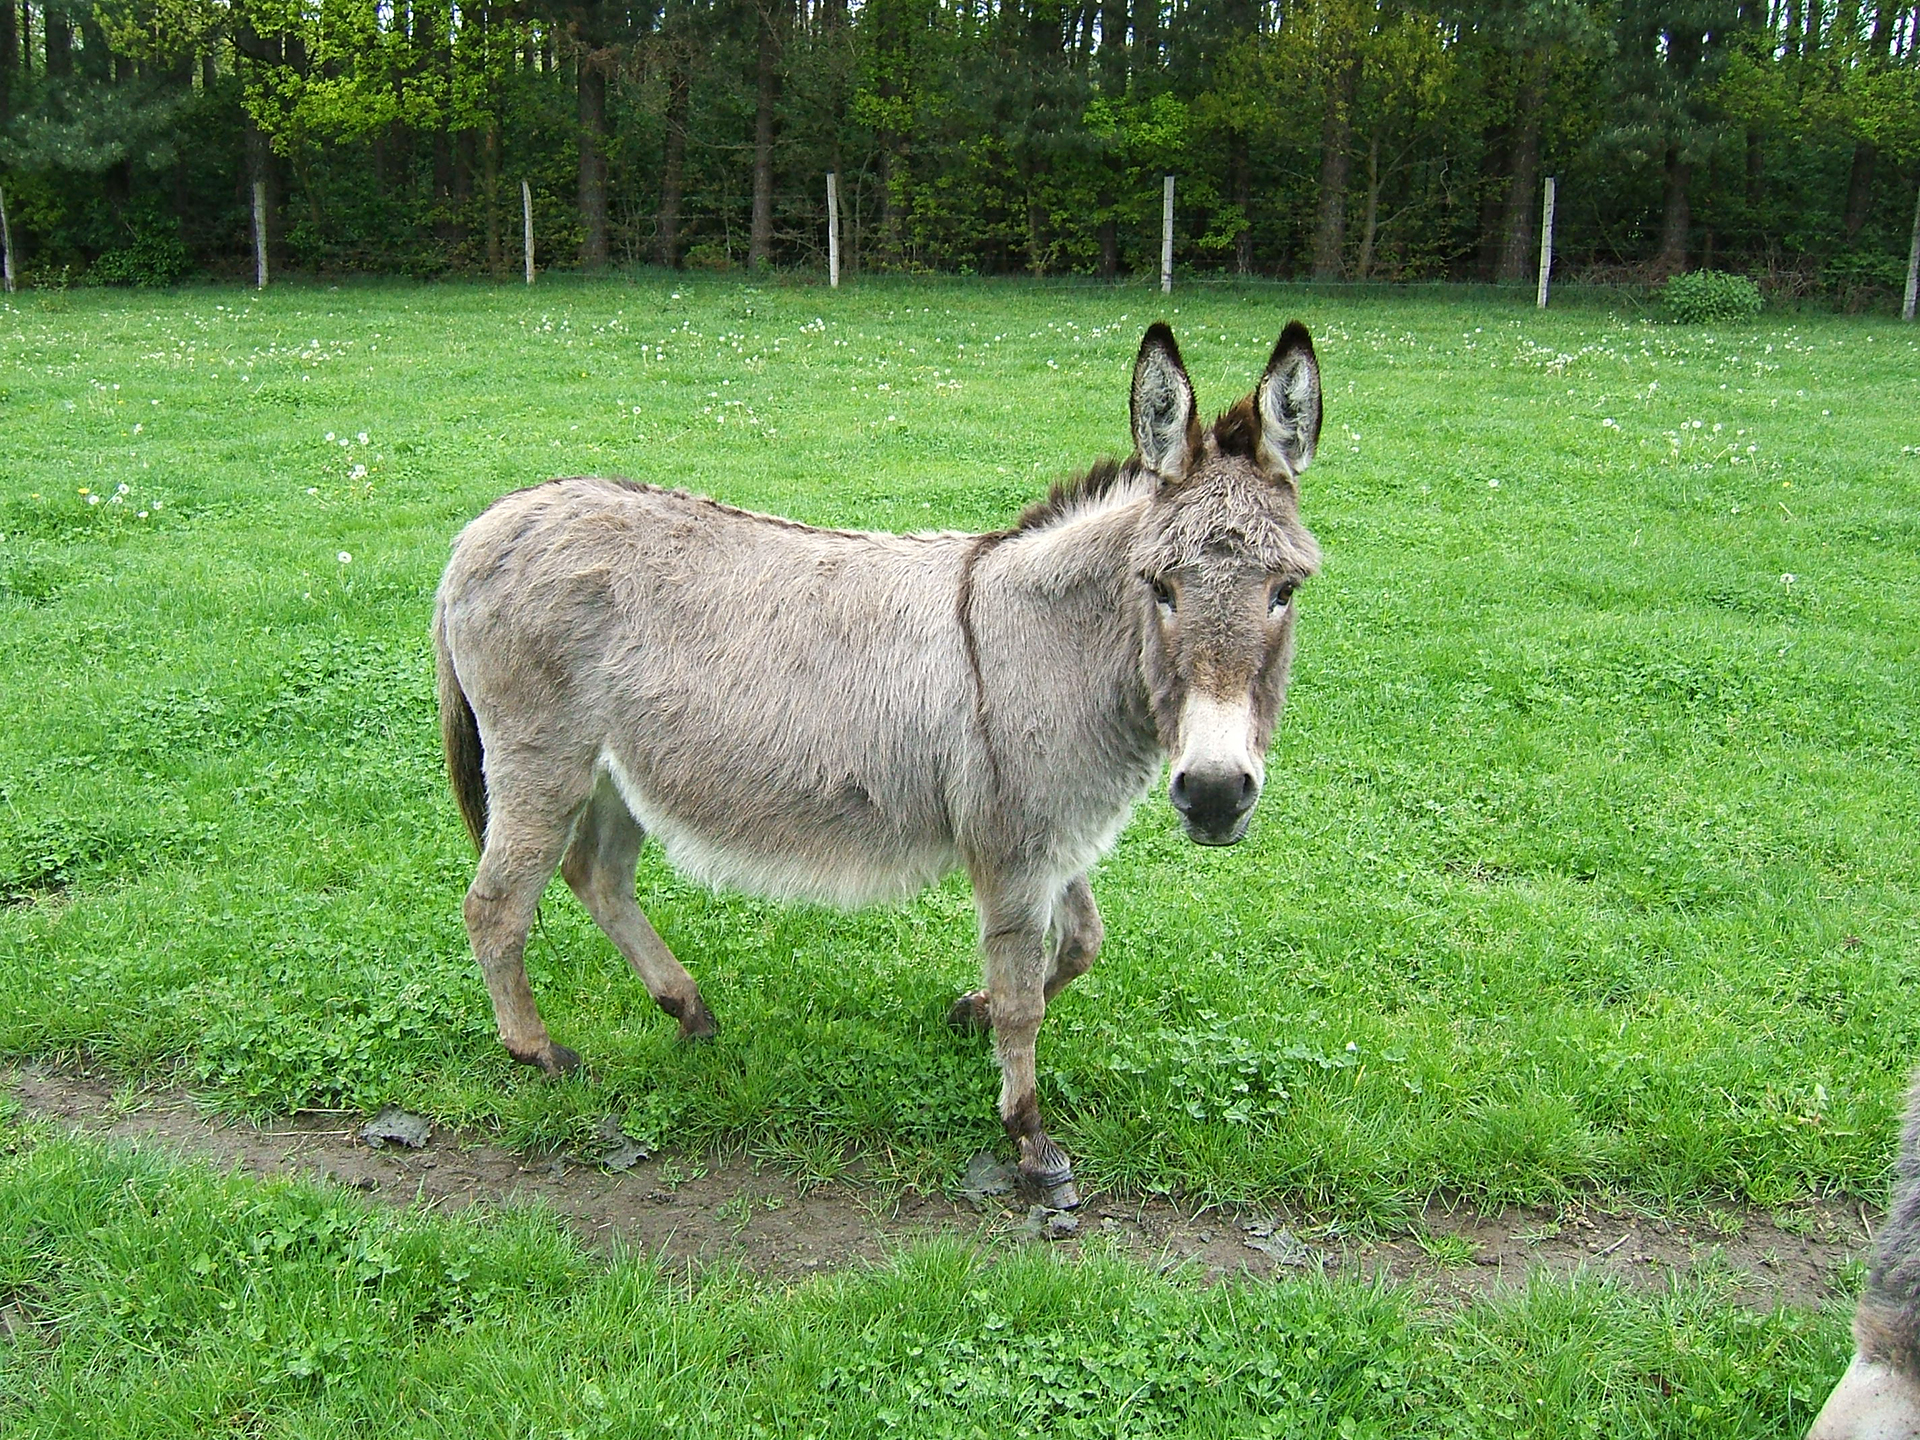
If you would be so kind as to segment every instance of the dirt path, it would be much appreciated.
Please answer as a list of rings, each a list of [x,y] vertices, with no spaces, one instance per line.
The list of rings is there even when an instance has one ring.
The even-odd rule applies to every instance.
[[[735,1263],[765,1278],[784,1281],[878,1259],[903,1243],[945,1232],[986,1244],[1035,1243],[1039,1225],[1009,1196],[896,1197],[846,1183],[803,1190],[790,1179],[741,1159],[649,1158],[618,1174],[570,1159],[528,1160],[469,1134],[435,1130],[422,1148],[372,1147],[359,1137],[367,1116],[307,1113],[257,1127],[204,1116],[180,1091],[154,1091],[118,1104],[108,1081],[86,1073],[23,1067],[0,1079],[29,1119],[63,1123],[80,1131],[146,1143],[255,1175],[310,1174],[401,1204],[419,1202],[450,1210],[541,1200],[592,1242],[619,1237],[672,1265]],[[1187,1267],[1209,1279],[1244,1272],[1259,1277],[1322,1266],[1423,1282],[1440,1298],[1521,1286],[1535,1270],[1564,1275],[1582,1266],[1648,1289],[1705,1263],[1724,1265],[1740,1276],[1740,1298],[1761,1309],[1784,1302],[1811,1306],[1836,1296],[1839,1269],[1869,1244],[1863,1215],[1835,1206],[1811,1206],[1780,1214],[1754,1210],[1715,1212],[1712,1223],[1596,1208],[1508,1209],[1489,1216],[1428,1205],[1419,1236],[1372,1241],[1339,1238],[1287,1214],[1214,1209],[1193,1213],[1164,1200],[1093,1194],[1074,1218],[1078,1228],[1048,1240],[1069,1253],[1090,1242],[1114,1246],[1153,1267]]]

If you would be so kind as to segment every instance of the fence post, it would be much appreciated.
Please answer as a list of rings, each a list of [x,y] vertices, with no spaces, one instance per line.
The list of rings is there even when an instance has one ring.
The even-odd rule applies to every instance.
[[[525,283],[530,286],[534,283],[535,275],[533,219],[530,184],[524,177],[521,183],[523,207],[523,246]]]
[[[1537,308],[1547,309],[1550,272],[1551,268],[1556,192],[1556,177],[1548,176],[1545,181],[1537,294]]]
[[[1163,231],[1161,261],[1161,289],[1163,294],[1170,294],[1172,289],[1173,255],[1174,175],[1169,174],[1164,177],[1163,206]]]
[[[269,281],[268,259],[266,187],[264,179],[255,179],[252,186],[252,194],[256,268],[256,289],[265,289]]]
[[[828,219],[828,243],[830,288],[838,288],[840,276],[840,251],[839,216],[837,198],[837,177],[835,172],[829,171],[826,176]]]
[[[4,191],[0,188],[0,281],[4,286],[4,293],[15,293],[15,276],[14,255],[4,201]]]
[[[1920,193],[1917,192],[1914,224],[1910,246],[1909,262],[1903,304],[1902,319],[1907,322],[1914,322],[1916,314],[1916,299],[1920,292]]]

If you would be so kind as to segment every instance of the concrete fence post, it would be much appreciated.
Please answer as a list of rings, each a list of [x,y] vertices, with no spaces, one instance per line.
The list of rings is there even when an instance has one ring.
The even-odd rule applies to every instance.
[[[1173,226],[1175,177],[1171,174],[1164,176],[1163,205],[1163,230],[1161,260],[1161,289],[1163,294],[1171,294],[1173,270]]]
[[[1536,308],[1547,309],[1551,265],[1556,196],[1556,177],[1548,176],[1545,180]]]

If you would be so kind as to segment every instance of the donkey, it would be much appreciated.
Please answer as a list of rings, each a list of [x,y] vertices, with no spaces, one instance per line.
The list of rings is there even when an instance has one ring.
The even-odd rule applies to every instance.
[[[558,479],[505,496],[462,531],[437,594],[434,627],[443,738],[455,796],[481,857],[463,912],[506,1050],[554,1075],[580,1063],[548,1034],[528,985],[522,955],[537,903],[555,868],[688,1039],[717,1032],[695,982],[650,926],[635,897],[636,858],[649,833],[679,871],[713,885],[847,906],[909,896],[963,865],[974,887],[985,985],[955,1002],[952,1023],[993,1034],[1003,1079],[999,1108],[1025,1185],[1057,1209],[1079,1204],[1068,1156],[1045,1132],[1035,1093],[1035,1039],[1047,1003],[1094,962],[1104,930],[1086,875],[1172,755],[1170,799],[1194,842],[1227,846],[1245,835],[1290,672],[1298,587],[1319,568],[1318,545],[1299,519],[1297,480],[1314,455],[1322,416],[1318,364],[1305,326],[1286,325],[1256,389],[1203,430],[1175,338],[1163,322],[1145,332],[1131,380],[1132,456],[1097,464],[999,533],[902,535],[813,528],[658,487],[598,478]]]
[[[1853,1327],[1856,1344],[1855,1355],[1811,1428],[1808,1440],[1920,1440],[1920,1074],[1916,1074],[1908,1100],[1889,1210],[1876,1241],[1865,1288],[1857,1306]]]

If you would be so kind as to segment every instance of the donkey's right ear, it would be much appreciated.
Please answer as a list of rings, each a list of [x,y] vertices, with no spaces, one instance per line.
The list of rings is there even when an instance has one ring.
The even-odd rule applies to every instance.
[[[1131,421],[1135,448],[1146,467],[1166,480],[1184,477],[1201,445],[1193,391],[1172,332],[1164,322],[1155,322],[1146,332],[1137,355],[1131,390]]]
[[[1260,422],[1260,461],[1269,468],[1282,468],[1295,478],[1312,462],[1321,428],[1322,408],[1320,377],[1314,349],[1307,329],[1299,320],[1291,320],[1282,331],[1255,394],[1255,406]]]

